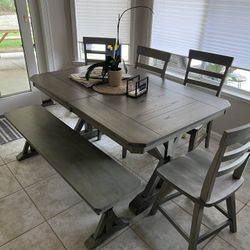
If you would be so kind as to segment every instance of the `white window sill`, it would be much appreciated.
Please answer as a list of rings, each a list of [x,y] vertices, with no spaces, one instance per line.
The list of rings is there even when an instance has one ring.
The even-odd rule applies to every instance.
[[[229,88],[227,87],[229,86],[225,86],[222,90],[222,96],[227,96],[232,98],[238,100],[249,103],[250,105],[250,93],[242,93],[244,92],[237,89]]]
[[[222,96],[227,96],[237,100],[243,101],[249,103],[250,103],[250,93],[249,93],[246,91],[241,90],[236,88],[225,85],[222,90]],[[168,72],[167,71],[166,78],[168,79],[182,84],[184,80],[184,78],[180,75],[182,74],[174,73],[168,74]]]

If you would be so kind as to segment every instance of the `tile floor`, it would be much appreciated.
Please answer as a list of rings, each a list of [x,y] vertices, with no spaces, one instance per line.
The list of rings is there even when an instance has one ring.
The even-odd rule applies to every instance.
[[[19,140],[0,146],[0,250],[52,250],[63,249],[76,250],[85,249],[84,242],[94,230],[99,218],[89,207],[64,181],[40,155],[21,162],[15,161],[15,156],[23,147],[24,139]],[[187,249],[187,244],[171,224],[159,213],[154,216],[148,216],[148,210],[135,217],[127,207],[129,202],[136,194],[132,195],[117,205],[115,210],[118,214],[129,218],[131,222],[129,227],[119,232],[97,249],[115,250],[120,249],[126,250],[135,249],[160,249],[164,250],[171,249]],[[199,249],[250,249],[250,167],[245,170],[245,185],[237,192],[238,232],[233,235],[226,228],[214,237],[207,240],[199,245]],[[126,167],[130,169],[140,177],[143,183],[148,180],[157,162],[150,154],[141,155],[134,155],[129,153],[126,159],[121,159],[121,147],[106,136],[102,136],[102,140],[94,143]],[[179,197],[165,205],[165,209],[174,217],[185,230],[189,231],[191,222],[192,203],[183,197]],[[205,231],[216,223],[220,222],[224,218],[214,209],[206,209],[201,230]],[[78,118],[57,104],[47,108],[72,127]],[[187,151],[187,141],[182,140],[176,151],[176,156]],[[212,137],[210,150],[214,152],[218,145],[218,141]]]

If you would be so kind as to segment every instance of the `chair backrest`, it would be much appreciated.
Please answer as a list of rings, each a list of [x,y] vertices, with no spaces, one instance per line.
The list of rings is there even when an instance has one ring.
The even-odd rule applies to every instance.
[[[116,39],[114,38],[110,38],[92,37],[83,37],[83,45],[84,49],[85,61],[86,65],[89,63],[93,62],[97,62],[104,61],[104,60],[90,58],[91,54],[100,55],[110,55],[112,56],[113,54],[116,42]],[[105,49],[95,50],[91,49],[91,45],[105,45]],[[109,45],[113,47],[112,48],[111,50],[109,49]]]
[[[160,74],[162,79],[164,79],[167,66],[168,63],[170,59],[171,54],[167,52],[150,48],[142,46],[138,46],[137,49],[137,56],[135,66],[135,68],[140,67]],[[141,57],[143,56],[151,58],[156,59],[163,61],[163,68],[152,66],[143,62],[142,63]]]
[[[247,164],[250,154],[250,123],[243,126],[233,129],[225,131],[220,142],[219,148],[216,154],[208,171],[202,188],[201,195],[201,200],[205,201],[209,200],[212,193],[215,182],[218,177],[231,173],[232,175],[232,182],[238,179],[241,179],[242,174]],[[238,145],[234,150],[227,148],[232,145]],[[221,183],[221,187],[223,188],[223,183]]]
[[[217,54],[200,51],[194,50],[189,50],[189,59],[187,67],[184,81],[184,85],[191,84],[206,88],[212,90],[216,92],[216,96],[220,96],[221,91],[229,68],[232,65],[233,57],[226,56]],[[216,72],[208,67],[203,68],[206,63],[215,64],[220,72]],[[202,67],[193,66],[192,60],[198,60],[202,62],[200,65]],[[219,82],[215,85],[214,83],[215,78]],[[192,73],[198,76],[196,78],[192,77]],[[213,79],[213,81],[210,80]]]

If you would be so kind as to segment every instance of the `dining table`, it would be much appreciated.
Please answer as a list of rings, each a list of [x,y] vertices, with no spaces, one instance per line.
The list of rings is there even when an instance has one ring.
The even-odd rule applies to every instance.
[[[140,154],[149,153],[158,159],[158,163],[154,171],[142,192],[137,195],[129,204],[130,209],[136,214],[140,213],[148,207],[154,200],[159,191],[160,180],[158,179],[156,170],[165,163],[171,159],[170,146],[174,144],[175,139],[190,130],[224,115],[226,110],[230,108],[230,103],[226,100],[207,93],[198,88],[183,85],[167,79],[163,79],[154,74],[142,69],[136,69],[132,66],[128,66],[128,74],[132,76],[139,74],[142,77],[149,77],[148,93],[136,98],[132,98],[126,95],[108,95],[97,93],[91,88],[87,88],[69,78],[72,73],[80,73],[86,69],[85,65],[68,69],[44,73],[34,75],[30,78],[34,86],[54,100],[62,105],[72,112],[79,116],[79,122],[76,126],[75,130],[80,131],[79,124],[83,125],[84,121],[108,136],[124,148],[132,153]],[[167,153],[164,155],[159,148],[164,145]]]

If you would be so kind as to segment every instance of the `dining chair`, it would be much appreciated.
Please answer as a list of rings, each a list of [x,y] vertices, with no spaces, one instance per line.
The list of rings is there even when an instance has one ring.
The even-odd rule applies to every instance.
[[[102,60],[97,58],[98,59],[94,59],[93,56],[94,55],[112,55],[113,54],[116,42],[116,39],[114,38],[93,37],[83,37],[83,44],[85,60],[85,64],[87,65],[90,63],[104,61],[105,59]],[[102,49],[93,49],[90,47],[94,45],[104,45]],[[113,50],[112,49],[110,50],[109,46],[112,46]],[[92,54],[92,59],[91,57]]]
[[[137,56],[135,66],[135,68],[139,67],[159,74],[163,80],[165,78],[165,74],[167,67],[167,65],[170,59],[171,54],[167,52],[155,49],[142,46],[139,45],[137,48]],[[163,65],[162,67],[159,67],[151,65],[148,63],[148,59],[150,59],[150,58],[162,61]]]
[[[139,45],[137,48],[137,56],[135,64],[135,68],[141,68],[160,74],[160,76],[163,80],[165,78],[165,74],[167,67],[169,61],[171,56],[171,53],[147,47],[141,46]],[[149,64],[148,61],[149,63],[150,58],[161,61],[163,66],[161,67],[154,66]],[[122,158],[126,158],[127,152],[127,151],[123,146],[122,153]]]
[[[97,58],[93,58],[93,55],[102,55],[106,56],[109,55],[113,55],[116,42],[116,39],[114,38],[93,37],[83,37],[83,44],[85,60],[85,65],[89,65],[87,64],[92,63],[100,62],[105,60],[105,58],[102,60]],[[85,122],[81,119],[80,118],[76,125],[75,130],[80,131],[82,127]],[[93,44],[94,45],[104,45],[103,48],[99,49],[92,49]],[[86,126],[86,131],[91,130],[93,129],[92,125],[91,125],[87,123]],[[99,141],[101,138],[101,131],[97,130],[97,137]],[[109,47],[110,45],[112,48],[111,50]],[[92,59],[91,57],[92,54]]]
[[[158,177],[162,180],[163,184],[150,212],[152,216],[159,210],[189,243],[188,249],[192,250],[196,249],[198,243],[203,241],[227,226],[229,226],[231,233],[237,232],[235,200],[235,193],[245,181],[242,175],[248,161],[250,153],[250,122],[249,124],[233,129],[224,132],[217,151],[214,157],[204,150],[196,149],[188,153],[184,156],[175,159],[164,165],[157,170]],[[162,204],[180,195],[183,194],[192,201],[194,205],[190,235],[185,232],[163,208]],[[203,215],[204,207],[211,207],[213,206],[228,219],[224,222],[200,236],[200,229]],[[227,210],[223,209],[219,204],[226,199]],[[178,191],[168,195],[170,188]]]
[[[189,50],[189,58],[184,81],[184,85],[191,84],[209,90],[219,97],[221,93],[222,87],[225,81],[227,73],[233,61],[233,57],[226,56],[217,54],[200,51],[194,50]],[[189,146],[188,151],[192,151],[196,147],[205,139],[205,147],[208,148],[209,144],[212,126],[212,120],[206,124],[198,127],[188,132],[190,135]],[[202,134],[204,126],[206,131]],[[195,63],[195,59],[197,63]]]

